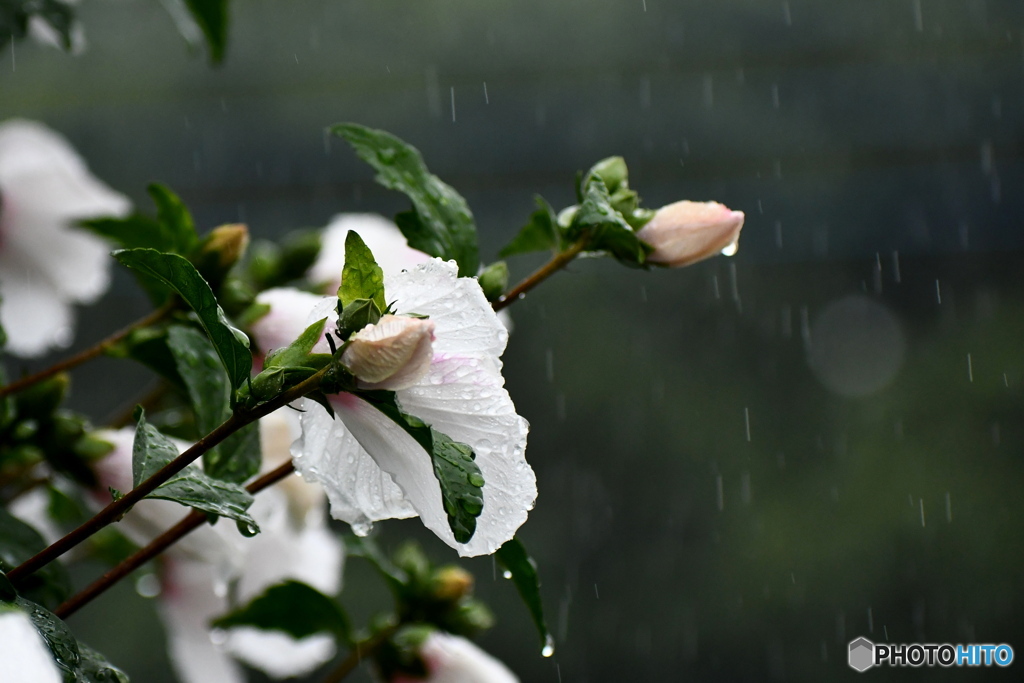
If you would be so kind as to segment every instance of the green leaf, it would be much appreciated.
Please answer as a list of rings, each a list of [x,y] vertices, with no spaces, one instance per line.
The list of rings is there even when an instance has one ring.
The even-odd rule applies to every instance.
[[[152,249],[117,250],[114,255],[122,264],[159,280],[172,288],[196,313],[201,324],[212,342],[231,380],[231,387],[236,388],[250,376],[252,359],[246,335],[229,324],[211,289],[192,264],[184,258],[175,254],[162,253]]]
[[[206,38],[212,63],[217,64],[222,61],[227,40],[228,16],[228,0],[185,0],[185,4]]]
[[[106,217],[80,221],[80,226],[115,243],[122,248],[152,248],[161,251],[176,251],[176,243],[172,236],[161,222],[142,214],[136,213],[123,218]]]
[[[373,301],[382,312],[386,309],[383,272],[376,262],[372,253],[356,231],[349,231],[346,237],[345,248],[345,262],[343,267],[341,284],[338,290],[338,296],[344,308],[359,299],[368,299]]]
[[[157,219],[163,230],[171,246],[169,250],[182,255],[187,254],[195,247],[198,241],[198,235],[191,215],[187,208],[178,196],[166,186],[155,183],[149,185],[147,189],[157,209]]]
[[[600,177],[603,182],[610,193],[614,194],[622,187],[626,186],[628,182],[628,170],[624,159],[620,156],[612,156],[604,159],[596,163],[588,172],[588,177],[595,176]]]
[[[528,554],[524,546],[517,538],[513,538],[501,546],[495,553],[497,559],[509,573],[523,601],[528,609],[539,634],[543,648],[553,647],[553,639],[546,625],[540,593],[540,583],[535,562]]]
[[[294,580],[287,580],[268,589],[245,606],[215,620],[211,626],[223,629],[242,626],[254,627],[258,629],[282,631],[297,640],[319,633],[330,633],[345,643],[352,643],[350,622],[337,602],[308,585]]]
[[[184,383],[195,413],[197,428],[201,434],[207,434],[223,422],[230,414],[231,387],[215,349],[205,335],[197,329],[175,324],[169,328],[167,334],[167,344],[174,358],[177,371]]]
[[[0,506],[0,571],[9,571],[18,566],[48,546],[47,542],[34,528],[10,514]],[[70,595],[71,582],[65,566],[58,562],[51,562],[20,582],[21,593],[39,602],[49,605],[57,605]]]
[[[410,580],[408,574],[392,563],[378,547],[370,537],[359,537],[352,534],[345,534],[342,538],[345,544],[346,556],[351,557],[359,557],[367,560],[378,572],[391,590],[394,596],[401,598],[408,594],[407,585]]]
[[[211,432],[231,415],[230,401],[231,387],[214,348],[205,335],[193,328],[175,325],[169,328],[167,334],[168,346],[174,357],[178,373],[183,380],[195,413],[196,425],[202,435]],[[203,457],[205,473],[214,478],[232,482],[244,482],[259,471],[261,456],[258,427],[255,423],[246,426],[226,438],[221,444],[205,453]]]
[[[24,598],[18,597],[14,603],[27,614],[51,653],[65,683],[77,683],[81,680],[78,676],[81,659],[80,652],[77,641],[63,621],[41,606]]]
[[[322,335],[327,319],[323,318],[308,326],[299,337],[286,348],[274,350],[266,359],[264,364],[265,368],[306,366],[309,355]]]
[[[418,418],[403,412],[399,406],[394,392],[382,391],[359,392],[360,397],[369,402],[391,419],[417,441],[431,457],[434,473],[441,487],[443,505],[448,518],[449,525],[457,542],[466,543],[472,538],[476,528],[476,520],[483,510],[483,493],[484,479],[475,459],[475,454],[470,446],[453,440],[445,434],[434,429]]]
[[[418,150],[396,137],[384,131],[372,129],[356,124],[337,124],[330,130],[350,143],[359,156],[377,171],[376,181],[385,187],[405,193],[413,203],[413,210],[396,216],[396,221],[411,247],[446,260],[453,259],[459,264],[459,276],[475,276],[479,267],[479,260],[476,227],[470,210],[464,198],[454,189],[429,172]]]
[[[523,226],[515,238],[499,252],[499,256],[503,258],[515,255],[539,251],[558,249],[561,242],[560,231],[555,211],[542,197],[538,196],[534,198],[538,209],[532,213],[528,223]]]
[[[569,232],[572,240],[583,234],[589,237],[587,251],[606,251],[622,263],[636,267],[645,267],[647,254],[651,252],[651,247],[640,240],[623,215],[612,206],[608,191],[603,181],[598,177],[592,177],[587,182],[583,200],[573,220]]]
[[[337,333],[342,340],[346,340],[353,334],[361,330],[368,325],[375,325],[382,316],[381,310],[374,301],[367,299],[357,299],[343,309],[337,324]]]
[[[253,496],[237,484],[213,478],[194,465],[190,465],[146,497],[170,500],[212,514],[229,518],[258,529],[256,522],[247,512],[253,501]],[[144,411],[139,407],[136,415],[138,423],[133,446],[133,483],[136,487],[178,456],[178,449],[169,439],[145,421]]]
[[[80,663],[76,683],[129,683],[129,678],[124,672],[111,664],[105,657],[95,650],[79,641],[78,646],[80,657]]]

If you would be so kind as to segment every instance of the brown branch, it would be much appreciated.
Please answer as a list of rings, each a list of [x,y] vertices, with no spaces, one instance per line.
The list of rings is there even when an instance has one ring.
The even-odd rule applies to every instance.
[[[174,526],[156,538],[147,545],[113,567],[87,587],[61,604],[54,612],[58,617],[65,619],[93,600],[136,569],[155,557],[186,535],[200,526],[208,519],[207,514],[201,511],[193,510]],[[246,486],[246,490],[254,494],[283,479],[294,472],[294,464],[290,461],[258,478]]]
[[[587,240],[581,239],[564,251],[557,254],[549,261],[492,304],[493,309],[497,312],[510,305],[515,301],[521,299],[526,293],[572,261],[586,246]]]
[[[170,302],[165,305],[104,339],[72,356],[34,374],[23,377],[0,388],[0,398],[17,393],[32,385],[49,378],[59,373],[73,368],[101,355],[117,344],[134,331],[156,323],[173,310],[174,304]]]
[[[135,504],[237,430],[318,388],[322,378],[330,367],[329,365],[272,400],[244,413],[237,410],[224,422],[154,474],[120,498],[112,502],[86,522],[7,574],[8,578],[15,584],[76,546],[107,525],[117,521]]]

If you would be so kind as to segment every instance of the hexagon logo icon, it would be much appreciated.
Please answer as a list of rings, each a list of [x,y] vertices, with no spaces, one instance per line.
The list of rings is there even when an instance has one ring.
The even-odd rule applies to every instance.
[[[860,637],[849,643],[848,663],[850,667],[859,672],[863,672],[870,668],[874,665],[874,644],[865,638]]]

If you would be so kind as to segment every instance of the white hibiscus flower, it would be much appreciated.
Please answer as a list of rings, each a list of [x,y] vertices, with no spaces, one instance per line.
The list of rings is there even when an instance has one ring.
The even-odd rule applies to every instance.
[[[518,683],[519,679],[500,661],[481,649],[472,642],[462,637],[435,631],[429,635],[419,650],[419,654],[427,670],[427,678],[416,678],[400,675],[392,678],[389,683]]]
[[[232,585],[235,604],[244,604],[286,578],[304,582],[326,594],[335,594],[340,589],[344,556],[341,544],[327,526],[324,494],[321,488],[293,475],[258,494],[250,512],[260,525],[261,533],[250,539],[242,538],[230,521],[199,527],[162,555],[160,610],[167,632],[173,665],[182,683],[243,683],[246,678],[235,657],[275,678],[303,675],[330,660],[336,652],[332,637],[320,634],[297,640],[283,633],[236,627],[212,640],[209,621],[231,610],[228,587]],[[169,501],[145,500],[138,503],[119,525],[136,543],[144,544],[179,520],[184,514],[182,506]],[[300,433],[295,412],[286,408],[260,419],[264,471],[272,470],[290,458],[289,445]],[[130,490],[132,429],[103,433],[103,437],[115,444],[115,449],[96,466],[101,485]]]
[[[456,264],[433,259],[406,272],[385,274],[385,294],[398,313],[426,315],[434,338],[429,362],[410,377],[408,364],[419,365],[423,329],[402,326],[391,352],[400,347],[405,355],[396,358],[396,375],[403,380],[395,386],[369,379],[376,388],[395,389],[401,409],[473,449],[485,483],[483,490],[484,505],[471,541],[460,545],[451,532],[429,456],[417,442],[375,407],[351,393],[330,396],[336,419],[308,399],[303,402],[302,438],[293,445],[296,467],[308,479],[322,483],[330,500],[332,516],[349,523],[357,533],[366,534],[374,521],[419,516],[426,526],[465,557],[492,553],[513,536],[533,505],[537,494],[535,474],[524,457],[528,424],[517,412],[504,386],[500,358],[509,337],[474,278],[458,278]],[[336,300],[325,299],[311,312],[309,322],[333,315]],[[367,327],[359,335],[388,337]],[[388,315],[376,327],[395,325]]]
[[[64,139],[43,125],[31,121],[12,120],[0,125],[0,320],[8,335],[8,351],[20,356],[31,357],[70,343],[73,320],[72,304],[94,302],[109,285],[109,247],[100,239],[73,227],[77,220],[112,215],[123,216],[131,209],[128,200],[110,189],[91,175],[82,160]]]

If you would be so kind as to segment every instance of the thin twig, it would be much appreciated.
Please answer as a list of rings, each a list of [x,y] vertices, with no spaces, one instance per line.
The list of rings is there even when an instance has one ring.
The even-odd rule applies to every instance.
[[[73,368],[101,355],[117,344],[134,331],[156,323],[174,309],[174,304],[170,302],[165,305],[104,339],[72,356],[32,375],[26,376],[0,388],[0,398],[17,393],[39,382],[47,379],[59,373]]]
[[[492,304],[494,311],[500,311],[522,297],[527,292],[572,261],[586,246],[586,240],[580,240],[564,251],[557,254],[549,261],[514,287]]]
[[[206,513],[194,509],[174,526],[156,538],[147,545],[113,567],[87,587],[61,604],[54,612],[58,617],[65,619],[93,600],[136,569],[155,557],[186,535],[206,522],[208,518]],[[294,464],[291,460],[258,478],[246,486],[246,490],[254,494],[285,478],[294,471]]]
[[[355,644],[345,659],[334,669],[328,674],[322,683],[337,683],[343,680],[359,666],[364,658],[370,656],[397,631],[400,625],[394,625],[366,639]]]
[[[151,476],[120,498],[112,502],[86,522],[7,574],[8,578],[15,584],[76,546],[107,525],[119,520],[131,507],[230,435],[245,426],[316,389],[330,365],[268,402],[246,412],[236,411],[224,422]]]

